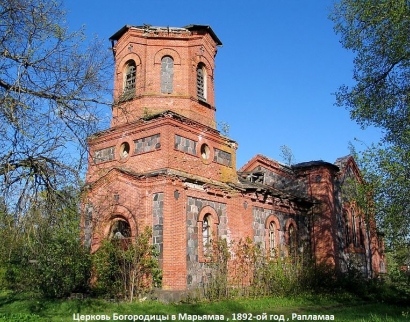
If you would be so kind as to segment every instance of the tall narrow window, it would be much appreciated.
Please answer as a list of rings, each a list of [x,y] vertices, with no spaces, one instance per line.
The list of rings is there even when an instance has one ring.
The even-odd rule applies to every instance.
[[[206,70],[204,64],[200,63],[197,68],[197,96],[199,100],[207,101],[206,100]]]
[[[354,208],[351,208],[351,213],[352,227],[353,243],[356,248],[358,246],[357,225],[357,221],[355,212]]]
[[[288,235],[289,241],[288,239],[289,245],[289,255],[293,257],[297,256],[296,255],[297,243],[296,236],[296,232],[295,228],[293,224],[290,224],[288,228]]]
[[[359,225],[359,231],[360,243],[360,247],[363,248],[365,247],[365,242],[364,227],[363,222],[360,218]]]
[[[125,69],[124,84],[124,92],[131,92],[135,90],[136,86],[136,65],[134,61],[133,60],[129,60],[127,64]]]
[[[198,256],[198,262],[208,262],[214,260],[213,256],[213,250],[214,242],[218,237],[218,230],[219,220],[218,215],[214,208],[208,205],[203,207],[198,215],[197,228],[197,233],[195,238],[197,238]]]
[[[212,215],[208,214],[204,216],[202,227],[203,247],[203,251],[204,255],[206,255],[210,254],[210,250],[212,242],[211,236],[212,238],[211,223],[211,216]]]
[[[173,85],[174,65],[174,61],[172,57],[168,56],[164,56],[161,61],[161,93],[169,94],[173,92]]]
[[[351,242],[350,232],[349,225],[348,214],[347,210],[343,210],[344,226],[345,242],[345,246],[348,248]]]
[[[276,253],[275,255],[276,246],[275,237],[276,226],[274,222],[272,220],[269,225],[269,248],[270,258],[275,257]]]

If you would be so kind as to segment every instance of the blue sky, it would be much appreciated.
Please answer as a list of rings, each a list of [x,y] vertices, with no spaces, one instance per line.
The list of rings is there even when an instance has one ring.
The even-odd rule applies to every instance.
[[[333,0],[260,0],[255,2],[238,0],[213,0],[209,1],[187,0],[148,0],[144,1],[132,0],[109,1],[105,0],[67,0],[63,2],[68,13],[67,23],[74,30],[84,25],[89,36],[97,35],[106,40],[107,48],[111,46],[108,38],[125,25],[141,25],[145,23],[157,26],[167,26],[180,27],[192,24],[210,25],[223,44],[216,57],[215,86],[217,121],[230,124],[229,136],[238,142],[237,163],[238,169],[257,153],[281,161],[280,146],[285,145],[291,148],[297,162],[316,160],[335,161],[337,157],[349,154],[348,144],[356,138],[368,144],[379,140],[380,134],[377,129],[367,128],[363,130],[350,118],[348,110],[334,106],[335,100],[334,93],[341,84],[352,84],[353,55],[340,46],[338,35],[333,32],[333,23],[327,18],[333,5]]]

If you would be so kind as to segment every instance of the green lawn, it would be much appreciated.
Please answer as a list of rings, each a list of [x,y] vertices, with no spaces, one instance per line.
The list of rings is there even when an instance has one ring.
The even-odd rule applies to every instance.
[[[175,316],[176,320],[191,321],[204,315],[214,315],[215,320],[223,315],[225,321],[239,321],[248,320],[257,321],[265,312],[268,321],[277,319],[283,316],[285,321],[298,321],[310,319],[332,318],[336,321],[410,321],[410,302],[408,307],[400,307],[389,304],[365,302],[347,295],[339,296],[310,295],[294,297],[229,300],[211,303],[187,304],[172,304],[166,305],[161,303],[148,301],[139,303],[109,302],[95,299],[75,300],[48,300],[36,298],[31,298],[27,295],[14,295],[10,293],[0,293],[0,321],[83,321],[93,318],[99,320],[108,316],[112,322],[116,317],[120,321],[129,321],[128,316],[136,316],[139,320],[146,316],[156,315]]]

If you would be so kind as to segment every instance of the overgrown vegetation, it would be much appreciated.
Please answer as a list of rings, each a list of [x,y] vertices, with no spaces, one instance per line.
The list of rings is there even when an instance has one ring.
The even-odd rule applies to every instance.
[[[4,211],[0,213],[0,232],[2,239],[0,246],[0,284],[3,288],[7,288],[19,292],[25,291],[36,292],[46,297],[63,297],[68,295],[72,292],[84,292],[88,289],[90,269],[90,258],[87,250],[80,243],[80,218],[78,210],[78,193],[68,189],[52,196],[56,199],[50,204],[50,195],[31,203],[30,208],[24,217],[18,218]]]
[[[208,269],[206,281],[197,293],[197,298],[189,298],[190,302],[206,299],[210,301],[243,297],[276,297],[299,296],[303,294],[339,294],[348,293],[363,299],[394,304],[408,305],[410,298],[410,275],[396,267],[392,267],[390,274],[369,280],[364,278],[362,274],[352,266],[346,274],[337,273],[331,266],[316,264],[309,259],[300,257],[293,258],[269,257],[257,246],[249,238],[228,244],[225,239],[215,242],[210,260],[206,265]]]
[[[166,304],[148,301],[135,303],[117,302],[109,302],[97,299],[72,300],[66,301],[34,298],[27,296],[0,293],[0,321],[15,322],[24,321],[46,321],[50,322],[59,321],[73,321],[73,314],[77,313],[86,315],[105,314],[112,318],[114,312],[125,315],[170,315],[186,314],[191,315],[214,314],[223,315],[231,321],[234,313],[246,313],[256,315],[264,313],[275,315],[282,315],[292,321],[292,314],[301,314],[334,315],[335,321],[346,321],[369,322],[382,321],[386,322],[395,321],[409,321],[410,307],[398,307],[394,305],[383,303],[373,303],[365,302],[361,299],[346,293],[340,293],[333,295],[313,294],[309,295],[286,297],[266,297],[255,299],[247,299],[224,300],[213,302],[205,302],[194,304]]]
[[[127,300],[131,302],[137,297],[145,293],[155,287],[161,287],[162,274],[158,264],[158,252],[155,246],[151,244],[152,230],[147,226],[144,231],[133,240],[128,239],[104,240],[98,250],[93,256],[93,267],[95,275],[95,281],[93,284],[93,290],[98,295],[108,296],[112,298]]]

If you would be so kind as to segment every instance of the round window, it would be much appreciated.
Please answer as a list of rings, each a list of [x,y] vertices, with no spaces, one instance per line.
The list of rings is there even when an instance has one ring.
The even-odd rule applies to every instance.
[[[200,151],[201,155],[201,156],[204,160],[208,160],[210,156],[210,149],[208,145],[207,144],[203,144],[201,147]]]
[[[120,156],[121,158],[125,158],[129,156],[130,152],[130,146],[128,142],[123,142],[120,147]]]

